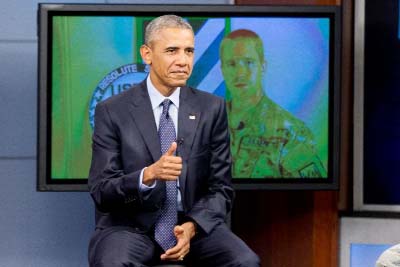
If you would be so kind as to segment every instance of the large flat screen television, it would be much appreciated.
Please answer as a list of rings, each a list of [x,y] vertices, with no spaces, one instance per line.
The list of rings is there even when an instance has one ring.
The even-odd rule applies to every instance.
[[[177,14],[188,20],[193,27],[195,35],[195,56],[193,73],[187,85],[218,95],[226,99],[231,141],[233,184],[238,189],[338,189],[339,162],[340,38],[341,22],[340,9],[336,6],[243,6],[221,5],[140,5],[56,4],[40,4],[38,15],[39,55],[38,104],[38,191],[76,191],[87,190],[87,180],[91,157],[91,140],[94,113],[96,104],[111,96],[126,90],[146,78],[149,70],[140,57],[139,48],[143,43],[144,28],[151,19],[162,14]],[[252,96],[242,96],[246,90],[260,96],[256,102]]]

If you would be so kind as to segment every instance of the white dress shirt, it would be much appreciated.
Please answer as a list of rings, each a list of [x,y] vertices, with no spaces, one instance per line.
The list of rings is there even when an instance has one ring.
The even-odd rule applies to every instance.
[[[147,88],[154,116],[157,128],[158,131],[159,127],[159,123],[163,108],[161,104],[166,98],[170,99],[172,103],[169,107],[169,116],[171,117],[175,127],[175,133],[177,136],[178,128],[178,114],[179,104],[180,86],[168,97],[163,96],[159,91],[155,88],[150,79],[150,74],[146,80]],[[139,185],[140,190],[145,193],[145,192],[150,190],[155,187],[157,180],[152,185],[148,186],[143,183],[143,175],[144,169],[143,168],[140,174]],[[179,189],[179,180],[177,180],[178,193],[177,196],[178,211],[182,211],[183,207],[181,201],[181,193]]]

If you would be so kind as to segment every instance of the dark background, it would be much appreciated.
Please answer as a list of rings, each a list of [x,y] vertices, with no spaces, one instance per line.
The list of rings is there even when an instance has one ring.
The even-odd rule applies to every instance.
[[[365,48],[364,101],[364,204],[400,204],[400,196],[399,192],[400,184],[400,52],[400,44],[398,33],[398,17],[399,11],[398,0],[367,0],[366,4]]]

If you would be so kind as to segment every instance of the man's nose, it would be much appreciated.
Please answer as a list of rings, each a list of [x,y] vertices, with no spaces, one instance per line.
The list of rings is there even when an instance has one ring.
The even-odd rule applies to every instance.
[[[184,66],[188,64],[190,59],[189,60],[189,56],[184,52],[182,52],[177,55],[176,64],[181,65],[179,66]]]
[[[247,65],[242,61],[238,61],[240,62],[237,62],[236,67],[236,72],[238,76],[243,75],[245,75],[249,73],[249,69]]]

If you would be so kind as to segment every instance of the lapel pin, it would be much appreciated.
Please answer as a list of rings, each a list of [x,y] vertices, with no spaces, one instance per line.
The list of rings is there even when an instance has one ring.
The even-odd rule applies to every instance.
[[[189,119],[191,120],[195,120],[196,118],[196,116],[194,115],[189,115]]]

